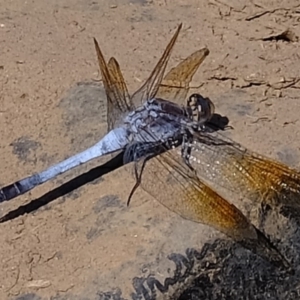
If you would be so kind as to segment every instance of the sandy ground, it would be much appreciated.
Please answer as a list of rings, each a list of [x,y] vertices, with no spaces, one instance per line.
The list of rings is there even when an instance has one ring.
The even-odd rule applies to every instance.
[[[283,1],[250,1],[116,0],[5,1],[0,0],[0,154],[1,160],[0,187],[41,170],[90,146],[106,133],[105,95],[102,88],[92,38],[96,37],[107,58],[114,56],[119,61],[130,89],[134,91],[149,74],[178,24],[182,21],[184,26],[169,64],[173,65],[197,49],[208,46],[210,54],[195,77],[193,84],[202,94],[210,97],[215,103],[217,112],[228,117],[234,129],[231,133],[232,138],[247,147],[298,168],[300,155],[299,104],[300,75],[299,68],[300,7],[297,0]],[[0,299],[36,300],[44,299],[300,299],[298,218],[273,215],[269,232],[296,269],[295,276],[284,276],[263,261],[208,227],[184,220],[165,209],[140,188],[134,198],[130,207],[126,207],[127,196],[134,182],[124,167],[62,196],[50,196],[49,203],[27,214],[20,214],[11,220],[0,224]],[[73,178],[107,161],[109,157],[97,160],[53,180],[14,200],[0,205],[0,215],[3,216],[28,203],[45,201],[45,195]],[[245,213],[249,208],[239,205]]]

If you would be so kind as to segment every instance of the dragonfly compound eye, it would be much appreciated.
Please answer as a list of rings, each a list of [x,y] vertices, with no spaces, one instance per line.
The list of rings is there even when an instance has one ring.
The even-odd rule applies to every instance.
[[[210,99],[206,98],[199,94],[192,94],[189,98],[188,102],[188,106],[192,106],[192,110],[196,112],[197,116],[197,120],[200,124],[204,123],[210,119],[214,113],[214,105]]]

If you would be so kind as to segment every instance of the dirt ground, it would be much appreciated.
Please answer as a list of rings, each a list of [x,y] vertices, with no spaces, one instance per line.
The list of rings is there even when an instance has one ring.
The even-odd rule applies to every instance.
[[[211,98],[215,104],[217,112],[228,117],[234,129],[230,133],[231,137],[248,148],[286,163],[296,168],[300,167],[299,93],[300,85],[299,63],[300,7],[298,1],[228,0],[191,1],[177,0],[112,0],[8,1],[0,0],[0,155],[1,159],[0,187],[39,171],[92,145],[106,133],[105,95],[102,87],[92,38],[96,37],[106,57],[116,57],[132,92],[147,78],[179,23],[183,21],[183,29],[169,63],[171,67],[192,52],[205,46],[209,47],[210,53],[195,77],[193,84],[202,94]],[[55,179],[18,198],[0,205],[0,217],[26,204],[48,202],[30,213],[17,213],[10,221],[0,223],[0,299],[37,300],[94,299],[300,299],[299,269],[299,253],[300,241],[297,216],[272,214],[265,230],[295,268],[295,276],[283,275],[267,263],[207,226],[186,221],[164,208],[140,188],[130,206],[126,206],[127,197],[134,182],[126,168],[121,168],[66,194],[53,194],[54,189],[74,178],[108,161],[111,156],[91,162]],[[255,208],[240,204],[238,195],[224,195],[246,213]]]

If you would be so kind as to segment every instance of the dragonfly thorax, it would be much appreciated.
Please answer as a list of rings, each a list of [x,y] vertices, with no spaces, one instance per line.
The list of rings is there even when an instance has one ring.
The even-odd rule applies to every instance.
[[[154,98],[147,101],[142,105],[128,115],[125,119],[125,124],[130,132],[141,141],[154,142],[161,141],[165,141],[172,137],[177,137],[180,133],[182,120],[185,119],[188,121],[188,117],[184,108],[172,102],[158,98]]]

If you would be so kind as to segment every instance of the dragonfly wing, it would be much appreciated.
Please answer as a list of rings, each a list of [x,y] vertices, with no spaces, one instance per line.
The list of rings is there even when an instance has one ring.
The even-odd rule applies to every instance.
[[[194,143],[192,147],[192,154],[190,160],[192,166],[202,176],[208,180],[225,188],[256,202],[263,202],[272,206],[285,205],[300,209],[300,173],[297,171],[279,162],[267,158],[245,148],[226,137],[220,133],[216,132],[212,134],[206,133],[194,133]]]
[[[132,101],[135,107],[137,107],[147,100],[155,97],[163,78],[165,70],[173,48],[178,37],[180,31],[182,27],[182,24],[180,24],[171,40],[167,46],[162,56],[152,72],[150,76],[147,80],[132,96]]]
[[[131,101],[129,93],[122,73],[119,64],[116,59],[113,57],[108,61],[108,66],[109,72],[113,80],[115,86],[115,90],[118,95],[118,102],[119,106],[122,106],[121,111],[123,112],[130,111],[133,109],[133,105]]]
[[[184,218],[196,222],[202,223],[210,226],[224,233],[247,248],[270,261],[278,266],[289,268],[289,264],[262,233],[254,227],[240,211],[233,205],[229,203],[212,189],[198,178],[194,172],[182,162],[180,154],[174,153],[178,149],[174,149],[148,160],[142,173],[141,186],[164,206]]]
[[[127,88],[122,75],[118,64],[116,60],[112,57],[109,67],[106,63],[103,55],[96,39],[94,39],[94,42],[103,83],[106,92],[107,100],[107,114],[108,130],[114,129],[116,121],[120,120],[121,116],[127,112],[129,112],[131,108],[131,104],[128,100],[128,95]]]
[[[186,98],[190,87],[190,83],[194,75],[198,69],[201,64],[209,54],[209,50],[207,48],[203,48],[193,53],[175,67],[170,70],[164,78],[161,83],[157,92],[156,97],[175,102],[178,104],[184,104],[182,103]]]

